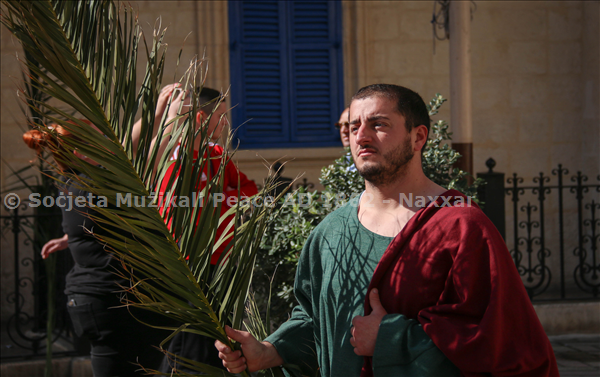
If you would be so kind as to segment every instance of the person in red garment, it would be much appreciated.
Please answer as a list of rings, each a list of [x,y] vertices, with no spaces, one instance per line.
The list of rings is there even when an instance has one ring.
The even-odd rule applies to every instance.
[[[365,190],[362,195],[332,213],[318,225],[309,237],[299,259],[294,291],[300,305],[294,309],[291,318],[261,343],[248,333],[227,328],[228,336],[241,344],[241,351],[233,351],[221,342],[214,342],[224,366],[236,374],[247,368],[250,372],[286,364],[296,365],[306,374],[313,375],[317,369],[323,377],[374,376],[552,376],[559,376],[553,351],[528,297],[519,275],[503,240],[491,222],[471,199],[454,190],[447,190],[428,179],[422,171],[421,154],[427,140],[430,122],[426,105],[418,94],[407,88],[385,83],[363,87],[353,97],[350,108],[350,144],[356,167],[365,180]]]
[[[204,87],[198,94],[201,105],[199,110],[195,115],[196,126],[206,125],[207,133],[211,139],[208,150],[211,158],[205,166],[196,190],[200,192],[206,185],[207,180],[212,178],[220,168],[221,156],[225,153],[222,147],[216,143],[220,137],[227,120],[225,116],[226,106],[224,102],[217,103],[221,96],[219,91]],[[170,353],[186,358],[222,368],[222,364],[214,347],[212,339],[191,333],[180,332],[172,339],[168,349]],[[240,198],[250,197],[258,193],[257,185],[240,171],[232,161],[228,161],[224,169],[223,197],[220,216],[230,209],[234,200],[227,200],[232,197],[238,198],[238,186]],[[157,106],[156,118],[162,118],[162,112],[168,107],[163,104],[172,96],[174,90],[177,90],[170,105],[167,120],[175,118],[182,100],[184,105],[189,104],[190,96],[180,90],[174,85],[169,85],[161,92]],[[194,372],[178,365],[176,360],[165,357],[160,368],[161,372],[169,373],[176,372]],[[220,256],[227,251],[228,245],[233,236],[233,228],[231,228],[224,243],[214,250],[211,259],[211,265],[215,266],[219,261]],[[173,174],[177,174],[174,163],[168,170],[160,185],[159,193],[164,193],[168,191],[169,180]],[[235,221],[233,213],[218,228],[216,237],[217,241],[225,231],[229,223]],[[202,138],[198,136],[194,149],[194,159],[198,159],[198,151]],[[159,211],[162,213],[169,210],[167,203],[163,200],[159,206]],[[171,158],[175,161],[179,156],[179,147],[177,147]],[[170,133],[172,127],[168,125],[162,133]],[[165,150],[161,147],[159,154]]]
[[[209,143],[210,159],[201,175],[201,181],[198,185],[197,189],[198,193],[205,188],[207,180],[212,178],[219,169],[224,149],[217,143],[227,122],[226,114],[226,105],[223,101],[217,105],[217,101],[221,96],[220,92],[214,89],[203,87],[198,95],[201,104],[200,109],[195,116],[195,121],[198,127],[206,122],[207,133],[211,140]],[[240,198],[247,198],[259,193],[256,184],[240,171],[232,161],[228,161],[224,169],[223,195],[221,209],[221,215],[231,208],[231,203],[237,202],[239,189]],[[179,90],[174,97],[170,107],[167,121],[175,117],[181,101],[190,101],[190,96]],[[174,173],[175,165],[171,165],[162,181],[159,191],[159,196],[168,191],[169,180]],[[226,241],[212,253],[211,264],[216,265],[220,256],[228,245]],[[167,106],[161,106],[160,101],[166,101],[177,88],[171,85],[171,92],[162,90],[157,109],[163,109]],[[218,229],[216,240],[225,230],[229,222],[233,220],[234,215],[230,215],[228,221],[224,221]],[[199,143],[204,142],[199,136],[195,141],[194,160],[198,158]],[[160,204],[159,209],[160,213],[168,209],[166,197]],[[174,151],[171,159],[176,160],[179,156],[179,145]],[[169,125],[163,133],[172,131]],[[155,118],[162,117],[162,114],[157,113]],[[233,236],[233,228],[227,233]],[[237,200],[227,200],[233,196]],[[158,150],[160,155],[163,150]],[[165,145],[167,140],[163,140]]]

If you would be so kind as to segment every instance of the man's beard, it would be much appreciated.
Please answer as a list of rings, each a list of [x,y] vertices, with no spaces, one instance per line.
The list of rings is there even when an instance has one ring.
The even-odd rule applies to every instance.
[[[361,168],[356,167],[360,175],[375,186],[386,185],[394,182],[405,175],[408,167],[408,163],[414,156],[412,149],[411,139],[408,135],[404,142],[400,147],[389,152],[383,156],[384,163],[376,164],[365,163]]]

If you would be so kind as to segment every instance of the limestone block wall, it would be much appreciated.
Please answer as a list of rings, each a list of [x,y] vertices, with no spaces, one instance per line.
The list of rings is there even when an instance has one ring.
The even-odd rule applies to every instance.
[[[598,56],[599,33],[598,28],[599,2],[518,2],[509,7],[503,2],[479,2],[473,21],[473,40],[474,158],[476,171],[490,155],[499,163],[496,170],[511,174],[515,172],[525,180],[524,185],[535,185],[532,178],[542,172],[551,177],[551,184],[556,184],[557,178],[550,173],[561,163],[572,174],[582,170],[594,183],[599,172],[599,101],[598,92],[600,62]],[[546,247],[550,252],[547,262],[553,273],[550,290],[558,290],[559,274],[559,245],[558,202],[557,191],[553,190],[544,202]],[[573,274],[576,263],[573,252],[577,246],[577,217],[575,196],[569,192],[565,196],[565,275],[568,291],[574,287]],[[507,242],[510,248],[515,248],[512,203],[507,197]],[[532,214],[532,220],[539,221],[540,207],[536,195],[528,191],[518,204],[520,208],[529,202],[538,208]],[[593,198],[598,202],[598,192],[587,193],[587,203]],[[526,212],[519,210],[519,221],[526,220]],[[517,246],[526,257],[526,243]],[[519,236],[526,236],[525,228],[519,228]],[[540,229],[534,229],[532,235],[540,236]],[[534,257],[540,245],[533,245]],[[587,211],[583,218],[590,217]]]
[[[600,171],[600,58],[600,1],[583,1],[583,15],[584,21],[582,27],[581,73],[583,82],[583,105],[582,124],[584,137],[581,144],[582,158],[582,166],[591,174]]]
[[[9,177],[11,173],[8,165],[15,169],[19,169],[28,164],[34,158],[34,154],[25,145],[22,141],[22,134],[27,128],[19,106],[20,102],[16,95],[17,86],[21,79],[21,69],[16,59],[17,54],[22,57],[22,52],[17,41],[12,38],[11,34],[2,27],[1,32],[1,44],[0,55],[1,61],[0,78],[1,101],[0,106],[1,116],[0,139],[0,148],[2,161],[0,163],[0,188],[3,194],[10,183],[14,184],[15,180]],[[13,313],[14,305],[8,300],[8,296],[13,290],[14,268],[14,258],[13,253],[14,247],[13,236],[9,228],[0,239],[1,260],[0,267],[0,322],[8,321],[8,316]],[[27,283],[22,289],[22,293],[26,296],[24,311],[31,312],[32,308],[32,302],[29,298],[32,292],[31,284]],[[33,252],[30,246],[24,244],[23,237],[19,245],[25,257],[33,257]],[[34,272],[31,266],[19,265],[23,276],[32,277]],[[0,204],[0,215],[7,215],[3,204]],[[26,192],[23,190],[15,191],[22,196]],[[4,223],[1,227],[4,231]]]
[[[500,1],[477,1],[472,16],[471,40],[473,95],[474,171],[485,171],[485,159],[491,156],[497,160],[497,171],[516,172],[529,179],[541,171],[548,172],[560,162],[574,171],[582,169],[591,173],[599,171],[598,142],[599,137],[598,56],[598,2],[570,1],[559,2],[533,1],[506,2]],[[345,8],[345,25],[346,89],[346,99],[359,87],[378,82],[392,82],[415,89],[427,102],[437,91],[449,97],[448,41],[436,41],[434,50],[432,26],[429,22],[433,9],[433,1],[345,1]],[[445,105],[437,118],[449,119],[449,106]]]
[[[33,158],[34,154],[22,143],[22,134],[27,128],[19,106],[24,104],[17,98],[17,93],[21,80],[21,68],[16,56],[23,57],[22,49],[18,43],[7,30],[2,27],[1,32],[1,73],[0,87],[1,89],[1,109],[0,146],[2,153],[2,159],[15,168],[19,168]],[[2,189],[6,186],[5,179],[9,173],[4,163],[0,165],[2,170],[1,182]]]
[[[204,68],[208,68],[205,85],[220,90],[227,91],[229,84],[228,29],[227,18],[227,1],[157,1],[146,0],[129,2],[139,13],[139,19],[147,38],[151,38],[154,27],[159,25],[167,29],[164,41],[168,46],[163,85],[179,79],[188,67],[189,63],[194,57],[205,58]],[[177,66],[178,54],[183,49],[179,64]],[[139,71],[141,76],[143,71]]]

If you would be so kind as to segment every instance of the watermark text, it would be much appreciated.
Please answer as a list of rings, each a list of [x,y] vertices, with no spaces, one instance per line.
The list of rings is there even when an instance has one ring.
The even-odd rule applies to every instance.
[[[232,207],[236,205],[258,207],[272,207],[278,204],[282,206],[296,206],[302,208],[307,208],[317,204],[326,208],[337,208],[349,202],[356,206],[374,207],[377,203],[374,195],[370,193],[355,193],[351,194],[326,192],[320,193],[289,193],[281,198],[279,204],[274,196],[240,196],[229,196],[222,193],[214,193],[206,196],[202,193],[194,193],[190,196],[177,196],[170,193],[152,193],[146,196],[134,195],[130,193],[117,193],[112,201],[105,196],[95,195],[91,193],[84,195],[77,195],[62,192],[57,196],[42,196],[38,193],[33,193],[28,196],[27,206],[35,208],[40,206],[49,207],[58,206],[66,211],[87,207],[91,208],[98,207],[105,208],[111,205],[117,207],[183,208],[190,207],[223,206]],[[469,196],[423,196],[401,193],[397,201],[390,199],[385,199],[379,204],[386,205],[399,205],[410,208],[439,207],[471,207],[473,199]],[[9,193],[4,198],[4,204],[7,209],[16,209],[21,203],[20,197],[14,193]],[[360,200],[352,200],[361,195]]]

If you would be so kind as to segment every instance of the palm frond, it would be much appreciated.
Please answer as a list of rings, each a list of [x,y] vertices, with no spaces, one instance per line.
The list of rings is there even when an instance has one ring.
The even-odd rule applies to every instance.
[[[170,134],[158,133],[158,142],[152,143],[156,102],[165,64],[164,31],[155,31],[151,45],[144,39],[132,9],[107,0],[69,1],[3,1],[2,23],[18,38],[24,48],[40,65],[27,65],[33,73],[31,85],[38,91],[75,111],[77,115],[36,98],[29,98],[35,106],[49,111],[48,119],[69,131],[73,137],[56,136],[61,146],[53,151],[55,156],[72,169],[60,174],[95,196],[107,198],[108,207],[96,207],[92,220],[107,232],[97,239],[119,256],[131,282],[125,303],[159,313],[186,325],[169,329],[174,332],[183,331],[206,335],[232,346],[224,331],[224,325],[230,322],[234,328],[240,328],[256,255],[269,215],[270,207],[252,207],[250,203],[240,203],[221,216],[221,203],[215,203],[214,194],[223,192],[224,170],[232,156],[221,155],[219,167],[198,194],[197,185],[211,158],[206,127],[197,129],[190,114],[196,114],[200,105],[196,91],[192,90],[192,105],[188,111],[181,110]],[[189,206],[174,207],[160,213],[157,206],[160,196],[150,197],[168,175],[169,168],[180,174],[170,176],[166,199],[186,197],[195,199]],[[202,61],[192,63],[181,81],[182,88],[196,88],[203,80]],[[147,59],[146,73],[139,89],[136,83],[138,50],[142,45]],[[213,273],[209,275],[211,254],[223,243],[230,246]],[[141,111],[142,131],[137,148],[133,148],[133,125],[137,111]],[[244,221],[229,224],[234,234],[229,240],[227,232],[217,235],[217,229],[233,214]],[[127,193],[133,198],[148,198],[152,206],[123,206],[122,199]],[[93,165],[77,157],[74,150],[100,164]],[[158,146],[164,138],[167,142],[166,152],[159,156]],[[199,137],[203,141],[194,159],[194,143]],[[263,199],[273,188],[268,181],[262,193]],[[176,146],[180,153],[176,161],[170,158]],[[161,130],[168,125],[164,116],[158,123]],[[206,367],[189,362],[200,371],[208,371]],[[79,119],[87,119],[94,127]]]

